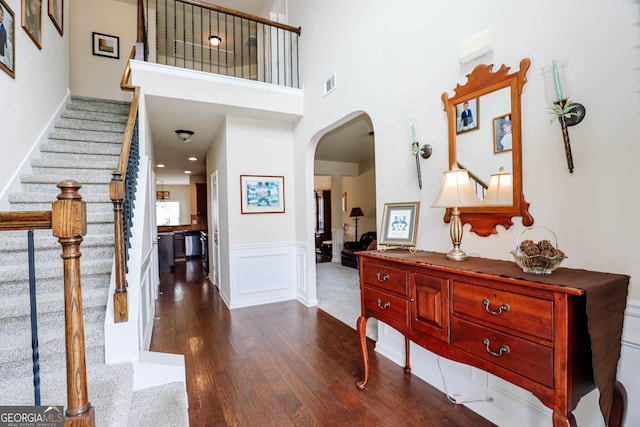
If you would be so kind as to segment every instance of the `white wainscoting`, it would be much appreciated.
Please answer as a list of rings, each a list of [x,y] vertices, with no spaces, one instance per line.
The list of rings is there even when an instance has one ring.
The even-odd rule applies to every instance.
[[[412,373],[443,392],[447,389],[449,395],[460,395],[465,405],[499,426],[512,427],[546,427],[551,425],[551,410],[540,403],[538,399],[529,392],[481,370],[442,358],[412,343],[411,348],[411,361]],[[624,427],[640,426],[640,406],[633,403],[640,401],[640,353],[640,301],[629,301],[625,314],[621,358],[618,370],[618,378],[625,386],[628,396],[628,402]],[[388,358],[400,366],[404,366],[404,339],[402,335],[389,326],[379,322],[379,337],[376,347],[376,352]],[[582,398],[574,412],[579,427],[601,427],[605,425],[599,410],[597,389]],[[376,381],[375,376],[371,376],[369,381]]]
[[[299,278],[297,256],[299,252],[294,242],[278,242],[265,244],[247,245],[239,245],[230,247],[230,269],[229,273],[230,281],[230,295],[225,299],[230,309],[296,299],[299,287],[296,282]],[[301,285],[304,289],[307,285]]]

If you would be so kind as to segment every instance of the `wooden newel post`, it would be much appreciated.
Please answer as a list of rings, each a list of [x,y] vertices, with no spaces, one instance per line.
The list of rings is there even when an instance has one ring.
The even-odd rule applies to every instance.
[[[67,379],[67,409],[65,413],[65,426],[95,426],[95,412],[88,399],[85,352],[80,271],[80,245],[87,231],[86,214],[86,205],[78,191],[82,186],[73,180],[66,180],[57,185],[61,192],[52,206],[52,234],[57,237],[62,247],[64,283],[66,356]]]
[[[125,195],[125,185],[121,172],[113,172],[110,184],[110,197],[113,203],[114,217],[114,246],[115,268],[114,318],[115,323],[126,322],[128,319],[128,310],[125,267],[125,248],[123,222],[123,206]]]

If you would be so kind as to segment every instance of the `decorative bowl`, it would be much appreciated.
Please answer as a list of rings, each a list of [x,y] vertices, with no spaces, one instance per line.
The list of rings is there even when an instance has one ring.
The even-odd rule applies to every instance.
[[[566,257],[564,252],[557,248],[557,239],[555,233],[551,230],[545,227],[531,227],[520,233],[517,241],[516,248],[510,252],[513,256],[517,265],[526,273],[537,274],[549,274],[559,267],[561,263]]]

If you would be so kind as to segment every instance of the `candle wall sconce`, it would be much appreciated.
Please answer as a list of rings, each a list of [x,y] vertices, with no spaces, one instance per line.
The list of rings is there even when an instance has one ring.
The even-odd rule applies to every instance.
[[[415,129],[414,122],[410,121],[410,126],[412,141],[410,148],[412,154],[415,158],[417,174],[419,189],[422,189],[422,182],[420,160],[420,156],[424,159],[430,158],[432,151],[432,146],[428,144],[424,144],[421,146],[418,140]]]
[[[550,108],[552,115],[557,118],[561,126],[563,137],[568,169],[571,174],[574,168],[568,130],[568,126],[573,126],[579,123],[583,120],[586,113],[585,107],[581,104],[570,100],[571,94],[571,85],[568,77],[567,66],[568,60],[563,60],[559,61],[553,60],[551,65],[542,68],[542,74],[545,86],[546,95],[549,101],[553,103],[553,107]]]

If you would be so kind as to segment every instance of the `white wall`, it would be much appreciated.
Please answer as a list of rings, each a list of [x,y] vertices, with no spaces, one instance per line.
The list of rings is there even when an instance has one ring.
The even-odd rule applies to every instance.
[[[117,0],[67,0],[66,9],[70,10],[71,29],[70,34],[70,45],[72,52],[70,64],[71,81],[70,86],[72,94],[106,99],[125,100],[130,100],[130,93],[121,91],[119,87],[121,78],[126,66],[132,48],[136,40],[137,16],[137,2],[131,0],[127,1]],[[119,59],[93,55],[93,32],[119,37]]]
[[[43,2],[41,49],[31,40],[21,25],[21,0],[4,0],[14,14],[15,38],[14,79],[0,69],[0,95],[2,99],[2,105],[0,117],[0,127],[1,131],[0,144],[2,155],[0,159],[0,198],[4,198],[11,182],[37,142],[46,138],[47,130],[52,126],[55,114],[68,92],[69,72],[69,19],[68,7],[64,11],[64,27],[63,36],[60,35],[47,14],[47,2]]]
[[[640,200],[633,186],[639,181],[638,106],[640,99],[638,3],[631,0],[608,2],[561,1],[515,2],[504,0],[441,2],[411,1],[393,4],[380,0],[305,2],[294,0],[288,2],[289,22],[302,26],[301,56],[305,93],[305,115],[296,128],[295,176],[312,188],[312,158],[319,136],[333,123],[357,111],[369,114],[376,132],[377,225],[381,222],[383,203],[401,200],[420,200],[422,204],[417,248],[445,252],[451,248],[448,226],[443,220],[444,209],[429,209],[435,199],[444,169],[448,169],[447,125],[441,97],[443,91],[453,96],[453,90],[478,63],[505,64],[515,70],[523,57],[532,59],[522,97],[523,189],[536,225],[546,225],[557,233],[560,247],[569,255],[563,266],[629,274],[631,279],[624,352],[627,356],[620,370],[620,378],[630,391],[630,402],[638,400],[639,373],[630,368],[640,363],[637,314],[640,297],[640,265],[637,261],[637,230],[626,218],[640,208]],[[568,58],[574,99],[587,107],[586,120],[570,129],[575,167],[573,175],[568,172],[559,124],[549,124],[548,107],[539,70],[555,59]],[[508,231],[499,226],[498,234],[484,239],[466,231],[462,247],[467,253],[507,260],[523,227],[519,217]],[[433,157],[422,162],[423,190],[417,188],[413,158],[407,155],[410,142],[406,123],[416,117],[422,142],[433,145]],[[494,29],[494,50],[469,63],[459,64],[459,43],[490,27]],[[295,229],[299,239],[311,242],[313,205],[300,190],[295,197],[300,212]],[[601,421],[597,408],[587,399],[579,406],[580,420]],[[337,88],[326,97],[321,94],[324,79],[336,72]],[[640,424],[640,412],[630,406],[627,425]],[[511,411],[510,400],[502,399],[503,412]],[[510,396],[518,396],[517,391],[509,390]],[[378,345],[386,343],[383,333]]]

